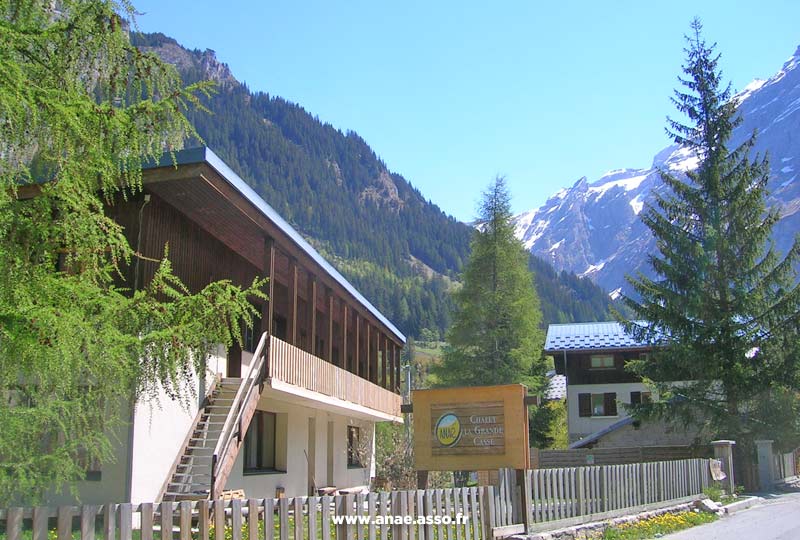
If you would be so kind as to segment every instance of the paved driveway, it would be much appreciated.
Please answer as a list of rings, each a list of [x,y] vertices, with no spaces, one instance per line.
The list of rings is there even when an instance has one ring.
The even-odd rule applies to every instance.
[[[722,518],[714,523],[697,527],[662,537],[666,540],[800,540],[800,493],[792,493],[773,496],[765,495],[767,499],[764,503]]]

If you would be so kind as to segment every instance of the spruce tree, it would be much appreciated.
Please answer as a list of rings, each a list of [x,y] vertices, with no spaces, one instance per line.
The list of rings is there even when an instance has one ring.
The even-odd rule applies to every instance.
[[[520,241],[515,238],[511,221],[510,196],[503,178],[497,178],[484,194],[480,208],[481,226],[474,231],[471,243],[471,253],[463,274],[463,286],[455,295],[456,307],[441,365],[436,370],[440,386],[470,386],[515,383],[523,383],[538,391],[543,384],[545,367],[541,356],[543,337],[540,327],[541,313],[532,275],[527,267],[528,257]]]
[[[689,121],[668,120],[668,131],[675,142],[694,153],[700,164],[683,179],[663,170],[661,177],[669,189],[655,195],[656,204],[641,215],[656,239],[657,253],[648,258],[656,277],[651,279],[642,275],[629,279],[639,298],[625,297],[625,302],[643,323],[629,322],[627,326],[636,336],[658,346],[655,355],[632,363],[629,367],[655,385],[663,398],[660,402],[636,410],[643,416],[657,416],[699,426],[703,436],[733,438],[745,444],[760,437],[776,439],[784,445],[796,445],[798,432],[797,396],[800,380],[797,351],[800,298],[795,267],[799,251],[797,240],[786,256],[776,252],[769,235],[779,217],[778,208],[766,209],[769,166],[766,156],[752,156],[756,133],[736,148],[728,149],[732,131],[740,122],[729,85],[724,85],[718,65],[720,56],[703,40],[701,23],[696,19],[691,26],[681,90],[676,90],[673,102]],[[687,381],[676,386],[671,381]]]

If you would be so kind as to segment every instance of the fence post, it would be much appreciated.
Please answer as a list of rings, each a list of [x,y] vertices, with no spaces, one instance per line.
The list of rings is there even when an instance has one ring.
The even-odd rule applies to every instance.
[[[517,479],[520,486],[521,495],[520,498],[520,505],[526,533],[530,534],[531,529],[533,522],[533,509],[531,497],[532,493],[532,471],[526,470],[517,470]]]
[[[484,539],[489,539],[493,538],[492,530],[496,523],[496,515],[494,501],[494,486],[485,486],[479,490],[483,500],[481,517],[483,524]]]
[[[736,441],[728,440],[718,440],[711,443],[714,449],[714,457],[722,462],[724,471],[726,475],[726,479],[722,481],[723,487],[728,494],[733,494],[735,490],[735,485],[733,465],[733,447]]]
[[[763,490],[767,490],[772,487],[775,479],[774,461],[775,461],[772,445],[773,445],[773,440],[756,440],[758,467],[759,489]]]

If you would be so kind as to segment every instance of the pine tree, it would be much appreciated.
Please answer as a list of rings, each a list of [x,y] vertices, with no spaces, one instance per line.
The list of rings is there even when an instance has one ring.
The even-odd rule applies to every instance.
[[[657,277],[628,278],[640,299],[626,298],[625,302],[643,323],[627,323],[633,334],[659,346],[656,353],[631,365],[633,370],[655,384],[664,400],[636,411],[699,426],[705,435],[736,439],[744,443],[760,437],[778,439],[786,445],[796,444],[799,431],[797,397],[800,380],[798,361],[798,321],[800,317],[800,294],[794,269],[800,252],[797,241],[784,257],[775,251],[769,235],[778,218],[778,210],[765,208],[769,167],[767,157],[751,156],[756,134],[734,149],[727,148],[732,131],[740,122],[729,86],[723,86],[715,45],[708,46],[702,36],[702,24],[696,19],[691,26],[681,90],[676,90],[673,101],[679,112],[688,117],[688,123],[668,119],[668,131],[675,142],[692,151],[700,161],[685,181],[664,170],[661,175],[670,192],[656,195],[656,207],[649,207],[642,218],[655,237],[658,253],[648,258]],[[675,380],[688,381],[678,387],[668,384]]]
[[[106,215],[103,208],[141,189],[141,160],[160,156],[166,148],[176,148],[194,132],[183,113],[209,85],[183,86],[175,69],[131,46],[122,18],[135,14],[129,3],[106,0],[0,0],[0,225],[0,505],[35,502],[43,492],[86,477],[85,463],[114,459],[109,436],[120,428],[120,405],[152,394],[160,387],[188,402],[193,374],[202,369],[206,354],[216,342],[228,345],[238,338],[240,321],[255,314],[247,298],[263,297],[261,280],[244,290],[222,280],[192,295],[171,271],[167,252],[149,286],[133,291],[120,288],[121,268],[139,256],[128,243],[121,227]]]
[[[528,256],[519,240],[515,238],[511,221],[510,198],[504,179],[498,177],[484,194],[480,212],[481,227],[475,230],[471,244],[471,253],[463,274],[463,286],[455,295],[456,308],[448,335],[442,364],[436,369],[441,386],[467,386],[518,383],[524,383],[536,391],[542,386],[544,378],[544,364],[541,356],[543,337],[540,327],[541,313],[532,275],[527,268]]]

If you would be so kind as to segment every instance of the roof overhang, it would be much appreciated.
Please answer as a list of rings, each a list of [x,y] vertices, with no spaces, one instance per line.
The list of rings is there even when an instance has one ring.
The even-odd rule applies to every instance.
[[[290,255],[294,256],[319,272],[319,278],[362,307],[400,343],[406,343],[406,337],[323,257],[237,174],[207,147],[197,147],[163,155],[157,163],[146,164],[143,168],[143,183],[146,191],[154,194],[179,210],[205,230],[257,267],[263,268],[265,235],[271,236],[280,245],[291,251]]]

